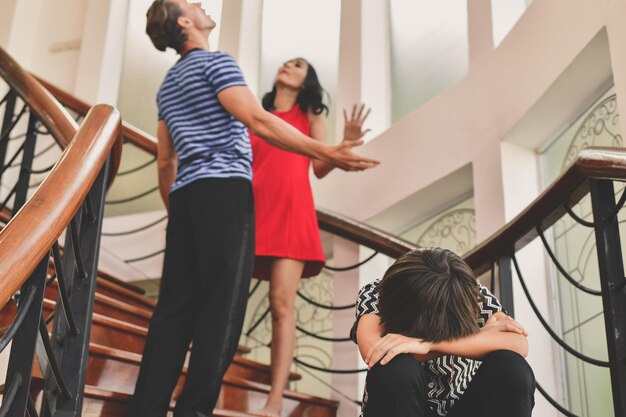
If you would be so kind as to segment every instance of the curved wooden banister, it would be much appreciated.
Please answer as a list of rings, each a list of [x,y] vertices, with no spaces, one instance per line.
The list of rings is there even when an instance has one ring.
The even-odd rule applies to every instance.
[[[54,97],[58,91],[53,93],[44,88],[38,79],[23,69],[4,49],[0,47],[0,77],[6,81],[28,105],[31,111],[37,115],[40,120],[60,146],[64,148],[71,142],[78,130],[78,125],[59,101]],[[108,185],[111,185],[118,171],[121,158],[122,144],[121,140],[112,147],[113,156],[110,167]],[[72,100],[75,104],[83,102],[66,93],[66,100]],[[80,108],[80,113],[84,115],[89,111],[90,106],[85,105]]]
[[[579,202],[589,191],[589,184],[587,180],[591,178],[600,179],[626,180],[626,148],[598,147],[592,147],[581,150],[578,156],[558,178],[546,189],[523,211],[489,238],[465,255],[465,260],[473,269],[478,276],[488,270],[500,254],[511,253],[520,249],[538,236],[536,227],[545,230],[551,226],[566,213],[565,206],[570,207]]]
[[[24,283],[35,268],[39,260],[44,257],[80,207],[112,149],[121,136],[121,121],[119,112],[110,106],[98,105],[91,110],[72,141],[67,146],[62,156],[47,177],[24,206],[18,211],[7,225],[0,233],[0,308],[4,307],[10,298]]]

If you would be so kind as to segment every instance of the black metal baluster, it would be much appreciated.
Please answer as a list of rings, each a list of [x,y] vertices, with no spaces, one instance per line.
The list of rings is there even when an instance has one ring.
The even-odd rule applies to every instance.
[[[46,255],[29,279],[21,289],[22,298],[34,289],[35,297],[24,320],[14,338],[9,361],[9,369],[7,373],[7,381],[15,375],[19,375],[23,382],[22,387],[16,395],[14,403],[9,406],[6,416],[15,417],[24,415],[28,398],[36,338],[39,331],[39,322],[41,318],[44,293],[48,267],[49,257]],[[15,188],[15,197],[13,207],[13,213],[17,212],[26,202],[30,177],[30,171],[33,162],[37,136],[38,118],[32,113],[29,118],[27,132],[23,148],[21,168]],[[33,332],[36,321],[36,333]],[[3,160],[6,154],[0,156]]]
[[[5,110],[2,127],[0,131],[0,138],[4,138],[4,137],[9,135],[9,131],[12,127],[12,122],[15,110],[17,96],[14,90],[12,90],[8,93],[6,101]],[[0,142],[0,170],[4,167],[8,144],[8,140]],[[1,181],[1,175],[0,178]]]
[[[57,298],[60,303],[69,327],[70,332],[74,335],[78,334],[73,313],[70,307],[69,295],[68,288],[63,270],[63,263],[58,243],[55,243],[52,248],[52,251],[55,269],[58,282],[58,296]]]
[[[511,256],[503,256],[498,259],[499,283],[499,300],[509,316],[514,317],[513,281],[512,279]]]
[[[37,117],[32,113],[29,118],[28,127],[24,148],[22,155],[21,167],[16,186],[16,192],[13,207],[13,215],[23,206],[26,201],[28,192],[32,166],[34,158],[37,137],[38,133],[37,128],[39,123]]]
[[[599,268],[601,284],[608,352],[615,416],[626,416],[626,298],[624,270],[618,221],[615,211],[615,197],[613,183],[609,180],[598,180],[590,179],[590,183]]]
[[[34,288],[34,299],[27,314],[15,335],[12,341],[11,349],[5,387],[10,387],[10,382],[17,378],[21,379],[22,383],[20,388],[12,399],[12,403],[7,406],[6,417],[24,417],[28,398],[30,394],[29,390],[35,351],[36,340],[39,333],[39,324],[41,319],[43,299],[49,260],[47,254],[21,289],[21,300]]]
[[[51,341],[55,356],[61,365],[61,372],[72,397],[56,395],[56,384],[46,381],[46,398],[56,397],[54,405],[49,401],[47,405],[55,417],[73,417],[81,415],[84,388],[86,376],[91,325],[95,294],[99,248],[109,163],[108,159],[90,191],[94,219],[93,223],[85,220],[82,215],[83,210],[78,210],[74,220],[76,238],[72,240],[72,234],[67,232],[63,263],[66,280],[71,289],[70,300],[70,309],[72,310],[78,331],[78,335],[72,335],[65,320],[56,320]],[[83,256],[82,263],[86,269],[87,275],[86,279],[80,279],[74,256]],[[60,317],[61,306],[57,304],[56,317]],[[80,246],[80,251],[74,251],[74,246]]]

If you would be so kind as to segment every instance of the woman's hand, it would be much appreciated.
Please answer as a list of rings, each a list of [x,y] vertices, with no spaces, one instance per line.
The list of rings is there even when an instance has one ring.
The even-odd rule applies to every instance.
[[[502,312],[497,312],[492,315],[486,322],[484,326],[479,331],[489,331],[512,332],[527,336],[529,335],[523,327],[511,317]]]
[[[371,131],[371,129],[363,130],[363,125],[370,113],[371,109],[369,107],[365,113],[365,103],[357,107],[356,103],[352,109],[351,117],[348,118],[346,110],[343,110],[344,120],[344,136],[343,141],[348,142],[360,140],[364,135]]]
[[[385,365],[395,357],[400,354],[410,354],[422,356],[431,352],[432,343],[416,338],[412,338],[398,334],[387,334],[376,342],[368,351],[365,361],[369,369],[380,361],[380,365]]]

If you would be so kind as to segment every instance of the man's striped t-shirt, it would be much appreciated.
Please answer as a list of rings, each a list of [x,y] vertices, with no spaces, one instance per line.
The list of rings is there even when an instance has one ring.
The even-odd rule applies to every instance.
[[[190,51],[169,70],[157,94],[158,118],[166,122],[178,159],[178,169],[172,192],[200,179],[211,178],[240,178],[252,180],[252,153],[247,128],[223,108],[217,97],[218,93],[229,87],[247,85],[237,62],[229,54],[198,49]]]

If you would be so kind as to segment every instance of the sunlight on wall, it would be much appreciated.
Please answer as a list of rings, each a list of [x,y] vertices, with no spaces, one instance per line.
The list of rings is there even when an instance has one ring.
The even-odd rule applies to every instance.
[[[440,0],[436,2],[425,0],[390,0],[391,38],[392,119],[394,123],[465,76],[468,69],[469,56],[467,0]]]

